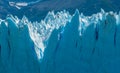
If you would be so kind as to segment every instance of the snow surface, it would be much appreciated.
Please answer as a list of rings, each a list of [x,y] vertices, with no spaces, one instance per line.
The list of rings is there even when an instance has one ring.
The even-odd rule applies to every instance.
[[[0,73],[120,73],[120,42],[120,12],[119,14],[111,12],[106,13],[103,9],[100,13],[94,14],[91,16],[84,16],[81,12],[81,15],[77,9],[74,14],[75,15],[70,15],[69,12],[65,11],[54,13],[54,11],[48,13],[48,14],[45,19],[40,22],[30,22],[25,16],[21,19],[19,19],[15,16],[10,15],[5,19],[7,20],[1,20],[0,18]]]

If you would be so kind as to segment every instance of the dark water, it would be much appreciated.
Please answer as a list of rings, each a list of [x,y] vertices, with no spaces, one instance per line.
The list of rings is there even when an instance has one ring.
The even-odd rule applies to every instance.
[[[120,9],[120,0],[43,0],[37,3],[30,5],[26,7],[21,8],[20,10],[14,7],[9,6],[8,2],[10,1],[21,2],[33,2],[38,0],[0,0],[0,18],[4,19],[5,17],[6,19],[6,15],[9,14],[15,15],[19,17],[20,18],[24,17],[22,16],[24,15],[28,17],[30,19],[28,20],[35,21],[39,21],[39,20],[44,18],[48,12],[49,11],[50,11],[54,10],[55,12],[59,11],[64,10],[64,9],[69,11],[72,15],[74,13],[75,9],[79,9],[79,11],[83,13],[85,15],[91,15],[95,13],[100,12],[101,8],[105,10],[106,11],[111,11],[118,12]]]

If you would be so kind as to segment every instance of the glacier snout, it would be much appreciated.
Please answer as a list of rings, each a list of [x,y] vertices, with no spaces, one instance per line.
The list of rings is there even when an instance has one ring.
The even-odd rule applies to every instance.
[[[45,49],[44,56],[40,66],[41,66],[41,73],[105,73],[103,72],[110,73],[119,73],[120,71],[119,69],[120,65],[120,42],[119,35],[120,31],[119,27],[120,27],[119,23],[115,23],[120,19],[115,18],[118,16],[113,13],[106,13],[102,12],[92,16],[93,17],[86,17],[79,15],[79,13],[77,10],[76,12],[73,16],[70,22],[68,22],[64,28],[64,29],[61,30],[59,29],[52,32],[48,42],[48,46]],[[59,36],[61,36],[60,40],[59,37]],[[62,35],[61,33],[60,31],[62,31]]]
[[[28,21],[26,17],[25,17],[21,20],[15,17],[9,17],[5,20],[0,20],[0,73],[120,73],[120,69],[119,71],[120,65],[120,13],[116,14],[112,12],[104,12],[103,10],[99,13],[95,14],[91,16],[84,16],[82,13],[81,15],[77,9],[74,15],[70,15],[68,12],[64,11],[59,12],[55,14],[54,12],[49,12],[45,19],[40,22],[41,23],[35,22],[31,23],[33,22]]]

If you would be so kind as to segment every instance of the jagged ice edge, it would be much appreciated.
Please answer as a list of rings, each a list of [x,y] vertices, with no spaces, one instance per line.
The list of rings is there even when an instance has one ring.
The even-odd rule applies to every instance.
[[[32,39],[35,45],[35,50],[38,57],[38,59],[42,59],[43,57],[44,50],[46,47],[48,42],[47,42],[50,36],[52,31],[55,29],[59,29],[60,27],[64,28],[69,21],[70,23],[73,16],[74,16],[77,11],[79,14],[79,23],[80,21],[79,28],[79,35],[82,36],[82,33],[83,35],[85,29],[91,24],[94,23],[95,25],[94,24],[95,28],[97,23],[98,25],[99,21],[105,20],[106,19],[106,15],[110,14],[114,16],[116,19],[116,24],[119,25],[120,23],[120,11],[119,14],[115,13],[111,11],[112,12],[106,12],[102,9],[100,10],[102,11],[96,14],[94,14],[90,16],[84,16],[83,13],[80,14],[78,9],[76,9],[75,13],[72,15],[68,12],[65,10],[58,12],[55,14],[54,11],[48,12],[48,13],[44,20],[42,20],[39,22],[35,21],[37,22],[33,22],[29,21],[27,17],[25,16],[24,15],[22,19],[20,19],[16,16],[8,15],[8,17],[12,19],[16,24],[17,25],[21,23],[26,24],[28,26],[31,39]],[[4,20],[0,19],[0,24],[3,21],[7,24],[6,20]],[[19,25],[19,27],[22,27],[22,25]]]

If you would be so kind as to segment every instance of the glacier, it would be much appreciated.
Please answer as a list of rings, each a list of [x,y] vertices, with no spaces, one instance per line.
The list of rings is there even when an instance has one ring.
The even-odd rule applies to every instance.
[[[84,16],[83,13],[79,13],[79,10],[76,10],[74,14],[72,15],[68,12],[65,10],[55,13],[54,12],[54,11],[49,12],[45,18],[39,22],[32,22],[28,20],[24,15],[22,19],[17,18],[17,16],[8,15],[5,20],[0,19],[0,73],[120,73],[120,42],[120,11],[119,13],[109,12],[105,12],[102,8],[100,13],[94,14],[90,16]]]

